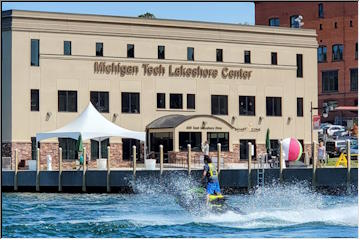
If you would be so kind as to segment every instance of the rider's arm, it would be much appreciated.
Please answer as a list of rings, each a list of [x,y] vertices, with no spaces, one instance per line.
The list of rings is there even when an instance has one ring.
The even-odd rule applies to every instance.
[[[207,173],[207,171],[205,169],[203,172],[202,179],[204,179]]]

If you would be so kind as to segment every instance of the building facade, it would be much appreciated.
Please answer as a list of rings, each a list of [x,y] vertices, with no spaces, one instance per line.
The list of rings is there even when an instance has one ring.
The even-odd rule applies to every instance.
[[[319,107],[323,107],[323,103],[334,106],[358,106],[358,101],[358,1],[353,2],[255,2],[255,25],[263,25],[287,27],[299,27],[295,19],[300,15],[302,16],[303,28],[316,30],[319,47],[318,50],[318,89]],[[357,121],[357,111],[331,111],[328,118],[321,118],[325,122],[334,122],[338,124],[345,124],[350,121],[349,126],[353,120]]]
[[[12,11],[2,12],[2,68],[2,146],[3,156],[14,156],[15,149],[19,149],[20,159],[26,160],[34,158],[36,133],[60,128],[78,116],[90,101],[109,120],[122,127],[138,131],[147,131],[148,149],[156,154],[159,144],[163,144],[168,161],[173,161],[184,156],[186,146],[190,143],[196,156],[200,155],[201,144],[206,140],[210,143],[210,155],[215,154],[216,144],[221,142],[225,161],[236,162],[247,158],[247,142],[254,142],[256,154],[265,153],[265,138],[268,127],[273,145],[280,139],[292,136],[302,141],[305,150],[309,151],[311,136],[310,101],[317,106],[317,49],[316,32],[312,30],[228,24],[89,15],[22,11]],[[40,143],[41,163],[45,164],[46,155],[51,154],[56,167],[58,146],[63,147],[63,159],[76,159],[74,147],[76,141],[71,139],[53,139]],[[136,144],[143,150],[142,144],[130,139],[112,138],[101,143],[110,146],[112,160],[116,166],[128,165],[131,155],[131,146]],[[84,143],[91,158],[96,158],[99,148],[96,142],[90,141]]]

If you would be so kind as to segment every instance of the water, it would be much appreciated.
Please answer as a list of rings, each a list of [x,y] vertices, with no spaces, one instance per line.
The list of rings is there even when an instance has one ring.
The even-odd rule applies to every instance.
[[[180,207],[173,195],[158,183],[143,181],[134,185],[137,194],[66,194],[44,193],[3,193],[2,204],[2,237],[9,237],[210,237],[214,238],[223,237],[254,237],[258,238],[269,237],[351,237],[356,238],[358,234],[358,197],[356,192],[345,196],[320,194],[312,191],[304,184],[300,184],[284,186],[274,185],[259,189],[250,194],[230,195],[228,201],[230,205],[242,209],[243,214],[231,211],[219,215],[206,212],[199,214],[187,211]],[[177,184],[174,188],[185,188],[192,185],[184,179]]]

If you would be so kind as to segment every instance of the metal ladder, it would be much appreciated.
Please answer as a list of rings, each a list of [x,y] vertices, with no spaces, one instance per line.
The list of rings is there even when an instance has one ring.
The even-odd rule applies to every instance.
[[[259,160],[259,165],[257,171],[257,186],[262,187],[264,186],[264,157],[261,156]],[[268,155],[265,155],[265,159],[267,156]]]

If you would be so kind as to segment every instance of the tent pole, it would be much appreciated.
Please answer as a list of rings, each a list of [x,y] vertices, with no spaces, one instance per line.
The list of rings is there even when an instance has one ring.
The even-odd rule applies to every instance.
[[[99,151],[98,156],[100,160],[101,158],[101,138],[99,138],[98,140],[99,144],[98,142],[99,146]]]

